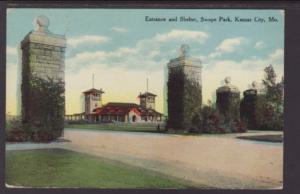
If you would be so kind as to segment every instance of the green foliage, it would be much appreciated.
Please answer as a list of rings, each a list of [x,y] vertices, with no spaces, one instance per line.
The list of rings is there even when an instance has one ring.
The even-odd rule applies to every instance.
[[[202,94],[201,87],[197,81],[191,80],[190,80],[185,77],[184,88],[184,94],[183,107],[184,111],[183,120],[183,126],[188,129],[189,128],[192,126],[193,122],[193,117],[197,116],[198,112],[201,110]]]
[[[49,78],[47,80],[37,77],[33,76],[29,84],[30,98],[31,96],[30,116],[24,122],[24,126],[26,130],[32,133],[32,141],[49,141],[61,136],[64,126],[65,97],[64,96],[64,81],[55,81]]]
[[[246,123],[247,123],[248,128],[254,130],[257,128],[256,114],[255,112],[257,101],[257,90],[253,89],[252,89],[244,92],[244,97],[241,101],[240,108],[241,116],[241,120],[242,120]]]
[[[169,73],[169,76],[167,84],[168,88],[168,121],[167,126],[168,128],[181,129],[184,127],[183,124],[183,105],[184,85],[184,74],[182,70],[178,68],[178,71],[174,71]]]
[[[224,118],[224,122],[227,123],[234,121],[238,121],[240,118],[240,104],[239,93],[235,93],[228,91],[226,92],[221,92],[217,93],[217,106],[220,113]]]
[[[197,81],[188,79],[187,77],[181,68],[173,71],[169,73],[169,77],[167,85],[168,85],[168,120],[167,127],[174,129],[189,129],[193,124],[193,117],[198,113],[201,108],[202,96],[202,92],[201,87]]]
[[[203,121],[202,120],[202,115],[198,112],[196,113],[195,113],[192,119],[192,126],[190,130],[191,131],[196,131],[194,132],[198,131],[201,132],[202,130]]]
[[[280,82],[276,82],[276,74],[271,64],[264,69],[265,75],[264,79],[262,81],[263,88],[261,93],[257,94],[253,93],[251,96],[247,96],[247,101],[245,97],[241,104],[241,111],[243,118],[242,118],[247,124],[248,128],[252,129],[261,130],[283,130],[283,93],[284,85],[283,76]]]
[[[194,131],[197,131],[201,133],[223,133],[242,132],[246,132],[247,130],[245,123],[239,120],[229,120],[231,121],[226,120],[224,115],[219,113],[218,109],[216,109],[214,105],[210,103],[207,105],[203,106],[200,112],[194,116],[193,121],[193,127]]]
[[[19,119],[14,119],[7,122],[5,133],[6,131],[6,141],[11,142],[22,142],[29,141],[31,137],[30,138],[30,134],[26,131],[25,131],[21,120]]]
[[[266,95],[262,94],[260,95],[259,95],[257,99],[256,112],[256,124],[258,129],[263,130],[283,130],[283,112],[276,108],[276,104],[274,107],[274,104],[267,99]]]
[[[215,108],[210,104],[203,106],[203,107],[201,111],[202,124],[201,129],[204,132],[209,133],[213,133],[222,132],[222,130],[220,130],[221,119],[222,119],[220,114],[219,113],[216,108]]]
[[[277,105],[279,105],[283,104],[283,77],[281,81],[282,82],[276,83],[276,74],[271,64],[264,69],[265,73],[265,77],[262,81],[262,82],[264,86],[264,91],[266,99],[271,102]]]
[[[256,115],[257,125],[258,129],[267,130],[283,130],[283,92],[284,86],[283,77],[280,82],[276,83],[276,74],[271,64],[265,68],[265,77],[262,81],[264,88],[263,93],[259,95],[257,99],[256,110]]]

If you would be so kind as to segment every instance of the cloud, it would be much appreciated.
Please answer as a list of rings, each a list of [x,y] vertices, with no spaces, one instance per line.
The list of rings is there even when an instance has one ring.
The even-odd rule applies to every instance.
[[[263,41],[260,41],[256,42],[254,47],[258,50],[259,50],[265,47],[265,43]]]
[[[275,52],[270,54],[269,57],[271,59],[273,60],[271,61],[277,61],[283,59],[284,54],[284,50],[282,49],[278,49],[276,50],[275,51]]]
[[[184,41],[189,41],[191,40],[202,43],[205,41],[209,38],[209,34],[207,32],[201,31],[183,30],[178,30],[174,29],[167,33],[157,34],[154,38],[155,41],[162,42],[177,40]]]
[[[163,67],[165,67],[167,61],[163,61],[155,62],[153,59],[158,53],[154,51],[148,55],[143,55],[139,57],[139,53],[142,49],[141,45],[131,48],[120,48],[115,51],[107,52],[99,51],[92,54],[87,52],[77,55],[77,60],[87,61],[91,60],[93,61],[90,65],[87,65],[75,72],[66,70],[66,101],[67,113],[82,112],[80,98],[81,92],[91,87],[91,81],[92,73],[95,73],[95,88],[101,88],[106,92],[103,96],[103,102],[116,101],[132,102],[137,103],[136,95],[141,91],[145,91],[145,78],[149,76],[150,84],[149,90],[158,95],[156,107],[159,111],[162,111],[163,103],[163,90],[164,78]],[[212,94],[215,94],[215,90],[220,86],[223,79],[227,76],[232,77],[232,84],[238,87],[242,93],[254,81],[260,82],[264,75],[263,68],[272,63],[279,78],[283,75],[283,49],[277,49],[263,58],[252,57],[241,60],[230,60],[212,59],[204,62],[202,74],[203,90],[203,102],[206,103],[208,99],[212,99]],[[121,63],[105,61],[121,57]],[[149,66],[155,67],[155,71],[146,71]],[[72,63],[70,63],[68,68],[70,68]],[[136,68],[138,63],[140,68]],[[86,81],[81,81],[84,77]],[[92,60],[98,59],[97,62]]]
[[[121,47],[114,51],[104,51],[84,52],[78,53],[74,56],[71,58],[66,59],[66,63],[69,68],[73,69],[78,70],[83,67],[82,64],[85,67],[92,65],[98,64],[100,66],[112,67],[119,66],[124,66],[126,61],[130,60],[134,60],[132,56],[136,56],[137,54],[135,49],[125,47]]]
[[[157,34],[149,38],[140,40],[132,47],[123,47],[110,51],[106,51],[100,50],[92,52],[84,52],[78,53],[66,60],[66,71],[70,75],[66,75],[66,80],[69,80],[70,86],[69,91],[73,90],[80,91],[89,88],[91,82],[79,82],[83,76],[89,80],[93,71],[99,79],[98,85],[112,94],[106,94],[108,99],[105,101],[111,101],[121,99],[127,101],[134,100],[136,92],[143,89],[144,85],[143,81],[146,74],[158,76],[151,77],[150,81],[155,79],[155,92],[161,94],[164,76],[162,72],[168,61],[179,55],[176,51],[182,43],[187,43],[182,40],[187,40],[188,44],[203,44],[208,36],[199,35],[187,36],[191,31],[177,32],[181,30],[172,30],[168,32]],[[265,57],[251,57],[240,60],[225,60],[221,58],[207,57],[202,57],[203,65],[202,82],[203,80],[203,94],[204,102],[206,102],[221,84],[220,82],[227,76],[232,77],[232,83],[240,88],[241,92],[247,88],[254,81],[260,81],[264,75],[263,68],[270,64],[273,65],[279,78],[283,75],[283,49],[277,49]],[[222,40],[212,53],[224,54],[238,51],[242,45],[248,43],[248,39],[241,37]],[[124,88],[129,89],[123,85],[128,85],[133,86],[131,92],[128,91],[128,97],[122,92]],[[67,94],[68,99],[81,94]],[[139,82],[143,82],[138,86],[134,85]],[[202,37],[201,42],[196,38]],[[168,44],[161,43],[168,41]],[[74,83],[70,80],[76,80]]]
[[[226,39],[222,41],[220,45],[218,47],[217,45],[216,51],[224,53],[227,53],[236,51],[237,47],[241,45],[242,43],[246,42],[247,39],[242,37],[237,38],[227,39]]]
[[[172,30],[165,33],[161,33],[157,34],[152,37],[145,39],[139,40],[132,48],[126,47],[122,47],[112,51],[103,51],[103,50],[84,52],[78,53],[69,58],[67,58],[66,67],[72,69],[73,71],[77,71],[81,68],[85,68],[90,65],[98,64],[100,66],[104,66],[108,68],[120,67],[125,68],[128,70],[141,70],[156,71],[161,68],[167,63],[169,59],[177,56],[176,49],[179,48],[182,43],[193,43],[197,40],[197,43],[203,43],[209,35],[207,33],[200,31],[178,30]],[[162,42],[165,42],[169,40],[168,44],[162,44]]]
[[[115,32],[125,33],[123,32],[128,32],[128,29],[119,27],[114,27],[110,29]]]
[[[249,40],[243,37],[238,37],[236,38],[229,38],[224,40],[216,47],[215,51],[210,54],[209,53],[209,57],[213,58],[215,57],[219,57],[223,55],[225,53],[231,53],[237,51],[237,50],[242,44],[246,44],[248,41]]]
[[[8,55],[16,56],[17,54],[17,48],[15,47],[7,46],[6,49],[7,56]]]
[[[204,103],[206,103],[208,99],[212,99],[212,94],[215,95],[215,90],[222,85],[221,84],[225,77],[230,76],[232,79],[232,84],[237,86],[240,89],[241,93],[248,88],[249,84],[250,84],[254,81],[261,82],[264,76],[264,68],[270,64],[272,64],[274,68],[277,75],[277,81],[279,81],[284,74],[283,55],[283,49],[276,49],[276,50],[263,58],[252,57],[240,60],[234,60],[210,59],[208,58],[203,65],[202,79],[203,85],[203,93]]]
[[[105,43],[109,41],[110,39],[109,37],[96,35],[83,35],[85,36],[72,37],[67,39],[67,44],[72,47],[77,47],[78,45],[85,44],[94,44]]]

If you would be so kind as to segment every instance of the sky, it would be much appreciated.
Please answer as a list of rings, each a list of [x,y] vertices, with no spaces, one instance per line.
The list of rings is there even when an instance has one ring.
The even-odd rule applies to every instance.
[[[48,17],[50,21],[49,29],[52,33],[65,35],[67,40],[67,47],[65,55],[66,114],[83,112],[83,99],[82,92],[92,88],[92,76],[95,75],[94,84],[95,88],[104,90],[103,103],[112,102],[128,102],[139,103],[137,95],[146,90],[146,78],[149,80],[149,92],[157,94],[156,103],[156,110],[163,112],[165,72],[168,61],[179,56],[179,49],[182,44],[188,44],[190,48],[190,56],[199,58],[202,62],[202,77],[203,103],[215,98],[215,90],[222,85],[225,77],[230,76],[232,84],[238,87],[241,91],[246,90],[253,81],[260,83],[264,76],[263,68],[272,63],[279,80],[284,73],[284,10],[251,10],[209,9],[170,9],[166,10],[160,9],[41,9],[17,8],[7,10],[7,32],[6,95],[6,113],[14,115],[20,114],[20,92],[21,66],[19,58],[20,51],[19,46],[22,39],[31,31],[36,29],[35,18],[41,15]],[[199,22],[153,22],[145,21],[145,16],[159,18],[190,17],[198,19]],[[230,17],[233,22],[200,22],[201,18],[209,18]],[[235,17],[244,18],[252,18],[252,22],[235,22]],[[264,18],[266,22],[253,22],[254,17],[259,18]],[[268,22],[269,17],[277,18],[278,22]]]

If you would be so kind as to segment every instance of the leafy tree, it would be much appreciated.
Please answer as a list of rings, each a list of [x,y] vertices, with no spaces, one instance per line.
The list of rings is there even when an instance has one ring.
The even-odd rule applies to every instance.
[[[266,99],[277,106],[279,106],[283,104],[283,85],[284,83],[283,76],[281,82],[277,83],[276,82],[276,74],[272,65],[269,65],[264,69],[265,73],[265,77],[262,81],[262,82],[264,86],[264,91]]]
[[[276,78],[277,78],[276,74],[272,65],[268,65],[264,70],[266,75],[262,81],[264,87],[263,89],[263,93],[258,95],[257,101],[256,108],[256,112],[257,128],[264,130],[283,130],[283,99],[284,81],[283,76],[280,82],[276,82]]]

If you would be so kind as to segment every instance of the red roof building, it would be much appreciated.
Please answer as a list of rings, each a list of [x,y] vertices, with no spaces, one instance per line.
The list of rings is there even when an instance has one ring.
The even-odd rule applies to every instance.
[[[118,103],[110,102],[103,106],[95,109],[94,110],[95,116],[96,114],[97,121],[108,122],[114,122],[112,121],[121,122],[154,122],[161,121],[162,117],[162,114],[152,109],[147,109],[142,107],[142,106],[132,103]]]
[[[154,94],[149,92],[144,92],[146,93],[139,93],[141,94],[137,97],[139,98],[141,107],[148,109],[153,109],[154,111],[155,107],[155,97],[158,96]]]
[[[128,123],[141,122],[161,122],[163,118],[163,115],[155,110],[155,99],[156,95],[149,92],[142,93],[138,96],[140,100],[140,105],[133,103],[110,102],[102,106],[102,95],[104,92],[101,88],[100,90],[93,88],[83,92],[85,99],[85,112],[77,114],[69,115],[65,115],[65,120],[84,120],[94,122],[124,122]]]
[[[96,108],[101,107],[102,107],[102,94],[105,92],[101,89],[99,90],[97,89],[93,88],[83,92],[85,101],[85,112],[86,118],[91,120],[95,120],[93,113],[94,114],[93,110]]]

